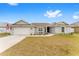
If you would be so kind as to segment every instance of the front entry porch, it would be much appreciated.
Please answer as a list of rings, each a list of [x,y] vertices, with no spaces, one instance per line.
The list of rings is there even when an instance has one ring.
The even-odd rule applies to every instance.
[[[32,28],[32,35],[43,35],[52,34],[51,31],[52,28],[47,26],[45,27],[38,27]]]

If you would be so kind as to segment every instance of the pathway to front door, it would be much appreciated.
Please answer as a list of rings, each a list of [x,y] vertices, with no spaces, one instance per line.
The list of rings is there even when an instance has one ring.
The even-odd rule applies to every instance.
[[[0,38],[0,53],[4,52],[6,50],[16,44],[23,40],[27,35],[11,35],[6,37]]]

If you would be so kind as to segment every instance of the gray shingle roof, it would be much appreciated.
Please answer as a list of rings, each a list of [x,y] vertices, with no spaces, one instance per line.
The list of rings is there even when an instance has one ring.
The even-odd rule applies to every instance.
[[[70,25],[79,25],[79,21],[77,22],[75,22]]]
[[[60,25],[70,25],[65,22],[59,22],[55,24]]]
[[[45,27],[49,26],[53,27],[58,26],[68,26],[70,25],[64,22],[50,23],[52,24],[46,23],[33,23],[29,24],[29,23],[22,20],[21,20],[19,21],[18,21],[11,26],[16,27]]]
[[[27,24],[25,25],[29,24],[29,23],[23,20],[20,20],[18,21],[12,25],[21,24]]]
[[[53,23],[50,25],[54,27],[57,26],[68,26],[70,25],[64,22],[59,22],[55,23],[57,22]]]
[[[75,22],[70,25],[73,27],[79,27],[79,21],[77,22]]]
[[[17,25],[12,25],[12,27],[32,27],[32,25],[27,25],[23,24],[19,24]]]
[[[45,27],[51,25],[48,23],[34,23],[30,24],[36,27]]]

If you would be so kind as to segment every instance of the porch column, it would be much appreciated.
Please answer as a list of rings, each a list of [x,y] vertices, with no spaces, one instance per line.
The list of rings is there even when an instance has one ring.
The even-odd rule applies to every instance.
[[[47,25],[45,28],[45,32],[47,35]]]

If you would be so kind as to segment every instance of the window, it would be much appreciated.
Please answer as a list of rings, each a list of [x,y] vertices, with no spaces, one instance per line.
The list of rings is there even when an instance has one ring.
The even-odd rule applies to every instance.
[[[62,27],[62,32],[64,32],[64,27]]]
[[[39,31],[42,31],[42,28],[39,28]]]
[[[39,32],[40,35],[44,33],[40,32]]]

